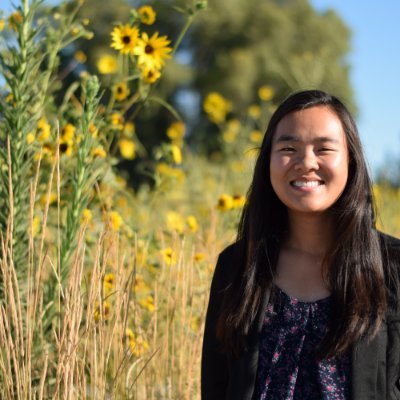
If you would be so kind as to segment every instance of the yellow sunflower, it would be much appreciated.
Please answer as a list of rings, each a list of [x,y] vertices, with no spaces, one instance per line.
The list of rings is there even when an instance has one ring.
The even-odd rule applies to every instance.
[[[171,152],[172,158],[175,164],[181,164],[182,162],[182,153],[180,147],[174,144],[172,144],[171,147]]]
[[[61,140],[68,141],[74,140],[73,139],[75,134],[76,128],[75,126],[70,123],[69,123],[63,127],[61,133]]]
[[[273,88],[269,86],[265,85],[259,88],[258,93],[259,97],[261,100],[266,102],[272,99],[275,93]]]
[[[35,140],[35,135],[32,133],[28,133],[26,137],[26,140],[28,144],[30,144],[34,142]]]
[[[250,140],[254,143],[260,143],[262,141],[263,137],[263,135],[261,131],[257,130],[254,130],[250,132]]]
[[[157,70],[158,69],[145,67],[145,68],[142,69],[142,76],[145,82],[151,84],[155,83],[160,77],[161,75],[161,73]]]
[[[47,121],[46,118],[42,117],[38,122],[37,127],[37,134],[38,140],[42,142],[46,141],[49,137],[51,132],[51,130],[50,126]]]
[[[218,124],[224,122],[228,113],[232,110],[232,106],[231,102],[226,99],[220,94],[216,92],[210,92],[206,97],[203,103],[203,107],[209,119],[213,122]]]
[[[168,137],[172,140],[182,139],[184,137],[185,131],[185,125],[184,123],[180,121],[176,121],[171,124],[168,128],[166,133]]]
[[[123,223],[123,220],[121,216],[118,212],[114,211],[111,211],[109,214],[109,220],[111,228],[114,231],[118,231]]]
[[[131,160],[135,158],[136,154],[136,148],[135,144],[132,140],[126,139],[119,139],[118,144],[121,156],[125,159]]]
[[[138,43],[139,33],[138,28],[129,26],[127,23],[125,26],[120,25],[120,26],[114,28],[111,34],[112,40],[111,47],[119,51],[123,54],[134,54],[134,51]]]
[[[124,82],[123,82],[116,84],[113,88],[114,96],[117,101],[122,101],[126,99],[129,96],[130,92],[130,91],[126,83]]]
[[[59,148],[60,154],[64,154],[67,156],[71,156],[73,152],[74,147],[73,145],[73,141],[71,140],[67,140],[61,139],[60,142]]]
[[[105,55],[101,56],[97,62],[97,67],[100,73],[103,74],[111,74],[116,72],[118,67],[117,59],[114,56],[105,54],[107,55]]]
[[[155,22],[156,16],[156,14],[154,10],[151,6],[143,6],[138,9],[138,13],[140,17],[140,19],[142,23],[147,25],[151,25]]]
[[[82,212],[81,216],[80,221],[81,224],[90,223],[92,220],[93,216],[91,210],[87,208],[85,208]]]
[[[91,154],[93,157],[104,158],[107,156],[107,153],[102,146],[99,146],[92,149]]]
[[[160,251],[162,256],[165,263],[169,265],[175,264],[177,261],[177,256],[175,252],[174,252],[172,248],[168,247],[169,248],[165,248]]]
[[[233,208],[234,206],[234,201],[232,196],[226,194],[222,194],[218,199],[217,208],[218,209],[221,211],[227,211]]]
[[[160,70],[165,63],[165,59],[171,58],[171,54],[172,48],[167,46],[171,43],[166,36],[158,36],[158,32],[156,32],[150,37],[144,32],[137,42],[134,52],[138,57],[138,64],[146,67]]]
[[[192,232],[196,232],[198,229],[198,224],[197,220],[193,215],[189,215],[186,219],[186,223],[188,227]]]

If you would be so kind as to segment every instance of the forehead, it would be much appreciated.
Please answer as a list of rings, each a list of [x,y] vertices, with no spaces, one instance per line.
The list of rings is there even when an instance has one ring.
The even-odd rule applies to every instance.
[[[278,124],[273,139],[273,143],[290,140],[299,141],[312,141],[329,140],[340,143],[346,143],[343,126],[340,119],[335,112],[328,107],[324,106],[317,106],[306,109],[292,112],[283,117]]]

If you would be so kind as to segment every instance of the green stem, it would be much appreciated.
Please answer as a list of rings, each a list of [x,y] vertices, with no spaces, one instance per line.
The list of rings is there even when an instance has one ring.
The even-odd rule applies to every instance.
[[[185,24],[181,31],[177,40],[174,46],[172,51],[172,55],[174,55],[178,48],[182,40],[189,28],[192,23],[193,19],[193,15],[189,15]]]

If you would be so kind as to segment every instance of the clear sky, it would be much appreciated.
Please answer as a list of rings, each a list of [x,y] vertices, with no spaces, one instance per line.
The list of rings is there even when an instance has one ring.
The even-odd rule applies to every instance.
[[[310,0],[314,7],[318,10],[334,9],[344,20],[353,32],[352,49],[349,59],[352,66],[351,79],[355,94],[355,99],[359,109],[359,114],[357,121],[371,170],[375,173],[380,166],[392,158],[400,159],[400,22],[400,0],[367,1],[355,0]],[[10,0],[0,0],[0,9],[10,12]]]
[[[344,20],[353,32],[352,49],[350,56],[350,62],[352,66],[351,79],[355,94],[356,102],[359,108],[358,125],[371,169],[375,171],[384,163],[389,161],[391,157],[400,158],[400,10],[400,0],[369,1],[353,0],[310,0],[315,8],[322,11],[328,8],[334,9]]]

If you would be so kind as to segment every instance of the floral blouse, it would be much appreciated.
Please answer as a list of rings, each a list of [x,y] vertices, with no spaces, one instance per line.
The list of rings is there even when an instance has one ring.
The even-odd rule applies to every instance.
[[[256,382],[253,400],[345,400],[349,399],[350,358],[348,354],[342,357],[335,357],[318,361],[313,356],[314,351],[326,332],[330,310],[331,302],[331,297],[312,302],[304,302],[290,297],[275,285],[265,316],[260,341],[260,349]]]

